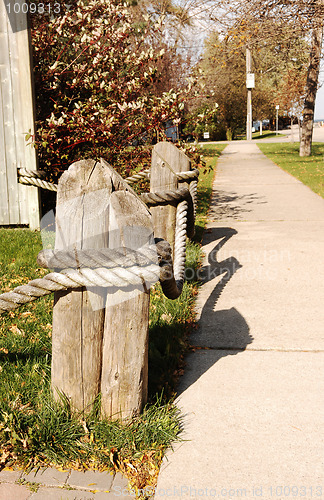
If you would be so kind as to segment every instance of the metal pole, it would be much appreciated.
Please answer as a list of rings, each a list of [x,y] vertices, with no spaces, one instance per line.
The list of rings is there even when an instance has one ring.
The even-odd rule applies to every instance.
[[[276,135],[278,135],[278,114],[279,106],[276,106]]]
[[[247,112],[246,133],[246,138],[248,141],[252,140],[252,92],[251,88],[247,88]],[[246,71],[247,75],[251,73],[251,52],[249,48],[247,48],[246,51]]]

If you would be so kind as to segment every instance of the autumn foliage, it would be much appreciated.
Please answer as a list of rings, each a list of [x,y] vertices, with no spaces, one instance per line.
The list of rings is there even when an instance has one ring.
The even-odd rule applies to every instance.
[[[147,22],[134,22],[127,7],[123,4],[109,0],[79,0],[73,4],[70,10],[51,17],[45,15],[32,18],[32,37],[34,64],[34,76],[36,92],[36,136],[33,141],[37,149],[41,169],[47,171],[54,179],[75,160],[90,157],[95,159],[103,157],[122,173],[126,173],[132,169],[147,166],[149,159],[147,144],[154,142],[159,130],[161,138],[165,121],[179,118],[183,105],[184,95],[171,89],[157,95],[154,91],[154,83],[157,77],[157,63],[163,56],[163,52],[154,50],[147,42],[148,31],[153,29]]]

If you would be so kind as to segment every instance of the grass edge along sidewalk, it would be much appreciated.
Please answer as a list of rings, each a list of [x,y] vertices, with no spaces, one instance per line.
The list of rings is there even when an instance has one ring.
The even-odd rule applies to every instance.
[[[281,168],[295,177],[317,194],[324,198],[324,166],[323,162],[324,158],[324,143],[312,143],[312,155],[308,157],[299,157],[299,143],[272,143],[266,144],[259,143],[257,144],[260,149],[267,157]]]
[[[120,471],[128,478],[132,489],[141,489],[155,485],[161,462],[166,449],[176,440],[180,439],[182,417],[173,402],[176,382],[184,367],[184,357],[187,347],[187,336],[195,321],[193,307],[198,285],[192,271],[180,298],[174,301],[165,298],[158,283],[151,292],[150,329],[149,403],[141,415],[125,425],[100,419],[99,411],[100,405],[98,400],[87,414],[74,415],[64,396],[59,404],[52,399],[50,388],[51,330],[53,296],[45,297],[18,309],[0,316],[0,469],[18,466],[26,470],[49,466],[79,470]],[[27,229],[0,229],[0,291],[4,292],[45,274],[48,270],[37,268],[36,257],[41,248],[41,234]],[[203,148],[207,166],[198,184],[197,235],[195,241],[188,243],[187,268],[196,271],[200,261],[200,241],[207,216],[216,162],[220,152],[225,146],[215,145]]]

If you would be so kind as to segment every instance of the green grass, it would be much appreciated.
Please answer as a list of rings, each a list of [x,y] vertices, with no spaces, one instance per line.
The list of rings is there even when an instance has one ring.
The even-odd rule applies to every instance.
[[[282,134],[278,133],[277,135],[276,132],[270,131],[263,131],[262,135],[261,136],[259,131],[257,132],[252,133],[252,140],[255,139],[261,139],[272,138],[280,136],[282,136]]]
[[[58,402],[53,400],[50,388],[51,343],[53,296],[43,298],[0,316],[0,467],[18,465],[28,469],[49,465],[79,469],[91,468],[100,470],[119,469],[132,479],[135,469],[134,486],[141,488],[148,484],[148,479],[154,480],[165,449],[177,439],[181,428],[181,415],[172,402],[172,387],[178,360],[174,351],[179,348],[192,305],[190,285],[186,283],[182,302],[159,300],[158,290],[152,292],[150,339],[150,401],[142,414],[127,425],[100,419],[100,401],[95,402],[93,409],[86,415],[73,413],[66,398]],[[26,230],[0,229],[0,253],[1,259],[0,290],[7,291],[47,272],[35,266],[37,253],[42,249],[39,233]],[[154,337],[159,341],[161,345],[155,345]],[[28,254],[24,255],[23,249],[28,249]],[[160,356],[160,366],[155,363]],[[182,328],[177,329],[178,322]]]
[[[173,401],[177,381],[184,368],[184,357],[188,346],[187,337],[195,322],[193,307],[198,288],[195,274],[200,262],[200,241],[208,210],[215,164],[220,151],[224,146],[217,145],[202,149],[207,164],[200,178],[198,188],[198,203],[197,234],[194,241],[188,242],[187,253],[187,267],[190,271],[181,296],[173,302],[164,296],[158,283],[151,291],[149,350],[149,403],[141,414],[126,425],[119,422],[100,418],[100,402],[99,398],[87,415],[73,413],[66,398],[57,402],[53,400],[50,387],[51,345],[53,296],[48,296],[0,316],[0,467],[18,465],[30,469],[45,465],[80,469],[91,468],[99,470],[119,469],[129,477],[133,486],[142,488],[155,482],[164,451],[176,440],[180,439],[182,418]],[[0,229],[0,287],[1,293],[46,274],[46,270],[37,267],[36,257],[42,246],[40,234],[24,229]]]
[[[265,155],[280,167],[294,176],[320,196],[324,197],[324,143],[313,143],[312,148],[312,155],[309,157],[299,157],[299,143],[284,143],[263,144],[259,143],[258,146]]]
[[[252,140],[257,139],[263,139],[272,138],[280,136],[282,137],[283,134],[281,133],[276,134],[276,132],[268,130],[264,130],[266,131],[263,131],[262,135],[260,135],[260,132],[253,132],[252,135]],[[236,139],[239,140],[246,140],[246,133],[242,134],[239,134]]]

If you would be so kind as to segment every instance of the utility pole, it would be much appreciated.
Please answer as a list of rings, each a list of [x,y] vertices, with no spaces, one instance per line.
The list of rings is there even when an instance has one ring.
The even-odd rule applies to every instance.
[[[252,89],[255,85],[254,82],[254,74],[251,72],[252,70],[251,52],[249,48],[246,48],[246,76],[247,98],[247,112],[246,133],[246,137],[247,141],[252,140]]]

